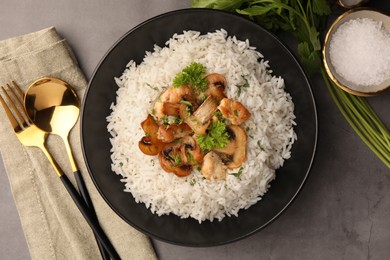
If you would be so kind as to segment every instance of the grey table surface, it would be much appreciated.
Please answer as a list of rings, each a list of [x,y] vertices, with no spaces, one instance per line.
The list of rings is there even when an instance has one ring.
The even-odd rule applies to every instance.
[[[389,259],[390,253],[390,171],[365,145],[346,122],[332,101],[319,75],[310,78],[317,104],[319,123],[319,134],[317,151],[310,175],[305,186],[290,208],[274,222],[263,230],[245,239],[227,245],[204,248],[194,248],[177,246],[154,240],[153,244],[160,259],[355,259]],[[114,1],[94,0],[20,1],[0,0],[0,40],[39,30],[54,25],[60,34],[69,41],[88,80],[99,61],[114,42],[131,28],[156,15],[172,10],[190,7],[190,0],[118,0]],[[0,158],[0,259],[30,259],[29,253],[12,196],[3,163]],[[386,125],[390,127],[390,95],[389,91],[381,96],[369,98],[369,102],[383,119]]]

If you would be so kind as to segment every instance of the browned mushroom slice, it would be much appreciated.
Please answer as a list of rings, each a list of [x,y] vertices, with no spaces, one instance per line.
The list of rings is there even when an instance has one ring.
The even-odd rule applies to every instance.
[[[227,98],[223,98],[225,99],[222,99],[218,107],[224,117],[230,120],[233,125],[240,125],[250,117],[250,112],[246,109],[244,105],[238,101],[233,101]]]
[[[145,136],[140,140],[138,144],[139,148],[144,154],[149,155],[157,155],[162,149],[164,145],[157,137],[157,132],[159,127],[158,125],[152,117],[153,116],[149,115],[148,116],[141,124],[141,126],[145,133]]]
[[[210,124],[210,121],[209,121],[205,123],[204,124],[200,121],[193,115],[192,115],[186,119],[185,120],[186,124],[189,125],[194,132],[195,134],[199,135],[203,135],[205,134],[207,129]]]
[[[182,177],[186,176],[190,174],[192,170],[192,166],[189,164],[183,164],[181,157],[181,151],[182,144],[180,143],[169,143],[171,144],[167,144],[159,154],[158,158],[161,166],[166,172],[171,172],[180,177]]]
[[[152,155],[156,155],[162,150],[163,146],[163,143],[161,142],[153,142],[151,138],[146,136],[145,136],[138,142],[138,146],[139,148],[144,154],[154,156]]]
[[[196,134],[201,135],[205,134],[208,127],[210,123],[210,120],[213,116],[217,108],[217,104],[215,100],[210,95],[197,109],[191,116],[191,111],[190,107],[183,104],[180,107],[180,116],[184,121]]]
[[[228,132],[230,137],[230,143],[223,148],[217,149],[213,149],[219,156],[229,169],[234,169],[240,167],[242,163],[246,161],[246,156],[247,136],[245,130],[238,126],[232,125],[227,127]]]
[[[213,97],[218,103],[223,99],[227,97],[226,96],[224,92],[224,89],[221,87],[215,86],[211,86],[213,87],[210,87],[205,91],[205,95],[206,94]]]
[[[215,152],[211,151],[205,155],[204,158],[201,170],[202,175],[207,179],[210,180],[225,180],[226,178],[226,167],[219,156]]]
[[[224,77],[220,74],[216,73],[213,73],[208,75],[207,74],[206,78],[208,82],[208,88],[205,92],[205,94],[210,95],[219,103],[223,98],[227,98],[224,92],[226,84],[226,81]]]
[[[206,98],[206,99],[198,108],[194,113],[193,115],[203,124],[204,124],[210,120],[213,116],[218,106],[215,100],[210,96]]]
[[[220,87],[224,89],[226,84],[226,80],[223,75],[222,75],[218,73],[213,73],[206,75],[206,77],[205,77],[208,82],[209,87],[216,86],[216,87]]]
[[[179,140],[181,144],[181,157],[182,163],[187,164],[189,164],[193,166],[197,166],[201,165],[204,156],[199,146],[196,142],[194,138],[190,136],[186,136]]]

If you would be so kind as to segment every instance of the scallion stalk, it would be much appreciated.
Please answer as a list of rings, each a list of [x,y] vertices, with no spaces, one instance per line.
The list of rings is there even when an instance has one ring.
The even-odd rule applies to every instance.
[[[363,141],[385,165],[390,168],[390,147],[388,144],[388,137],[390,134],[388,129],[384,128],[382,123],[379,118],[366,101],[360,101],[364,98],[360,98],[347,93],[339,88],[331,81],[323,68],[322,67],[321,73],[328,90],[334,102],[346,120],[357,134]],[[382,129],[382,135],[378,134],[378,124]],[[370,119],[366,117],[362,116],[362,112],[366,113]],[[369,120],[375,118],[374,122]],[[359,107],[360,111],[356,109]]]

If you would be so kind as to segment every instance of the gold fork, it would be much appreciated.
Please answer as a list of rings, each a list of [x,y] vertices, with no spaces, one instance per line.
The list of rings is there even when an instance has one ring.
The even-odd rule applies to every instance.
[[[0,101],[3,107],[18,138],[23,145],[28,146],[34,146],[40,148],[44,153],[50,162],[53,166],[58,176],[60,177],[64,174],[61,169],[48,151],[45,145],[45,141],[48,134],[44,132],[32,123],[28,117],[24,112],[24,108],[21,99],[23,99],[24,94],[15,82],[12,82],[14,88],[11,88],[7,83],[8,93],[2,85],[1,87],[2,93],[13,111],[9,108],[6,102],[0,94]]]
[[[37,127],[29,118],[25,110],[22,102],[23,102],[24,93],[15,82],[12,81],[13,89],[8,83],[6,90],[2,85],[1,88],[0,101],[13,128],[18,138],[23,145],[28,146],[34,146],[39,148],[43,151],[67,190],[84,217],[101,243],[113,259],[120,259],[118,254],[107,237],[97,221],[90,212],[89,208],[57,163],[45,146],[45,142],[48,134]]]

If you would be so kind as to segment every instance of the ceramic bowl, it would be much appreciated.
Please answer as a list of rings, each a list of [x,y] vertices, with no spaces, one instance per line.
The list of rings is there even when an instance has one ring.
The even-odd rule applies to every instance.
[[[325,68],[331,80],[339,87],[345,91],[352,94],[359,96],[372,96],[377,95],[383,92],[389,88],[390,84],[390,79],[385,80],[385,81],[378,85],[363,86],[364,88],[352,82],[347,80],[340,75],[336,70],[331,61],[330,54],[330,43],[334,34],[341,25],[351,20],[361,18],[367,18],[372,19],[376,21],[381,21],[385,29],[390,32],[390,16],[384,14],[378,11],[370,9],[364,8],[355,8],[357,9],[352,9],[344,13],[337,18],[330,27],[326,35],[324,43],[323,52],[323,60]]]

